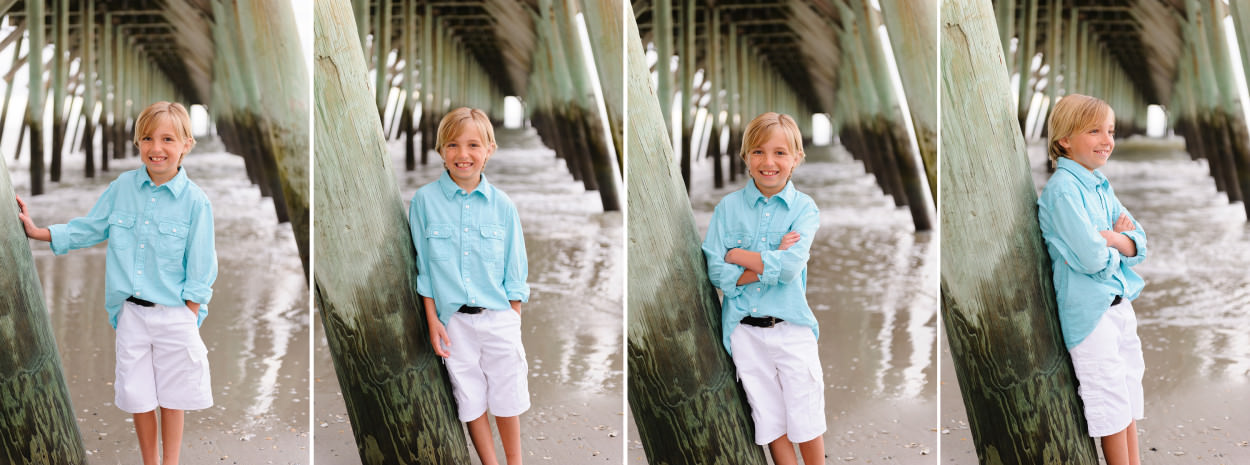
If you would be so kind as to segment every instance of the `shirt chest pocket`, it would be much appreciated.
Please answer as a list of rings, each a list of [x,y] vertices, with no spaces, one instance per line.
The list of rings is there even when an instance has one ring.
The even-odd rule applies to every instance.
[[[127,250],[133,247],[136,241],[136,235],[134,229],[136,215],[123,212],[118,212],[110,215],[108,221],[109,224],[108,229],[109,247],[121,250]]]
[[[480,228],[480,254],[485,261],[496,262],[502,260],[505,255],[505,243],[506,231],[502,226],[496,225],[482,225]]]
[[[159,221],[158,225],[157,246],[158,257],[162,268],[172,271],[183,271],[183,260],[186,249],[190,226],[184,223],[173,221]]]
[[[727,249],[740,248],[749,250],[753,245],[752,240],[755,235],[742,231],[736,231],[726,234],[723,239]]]
[[[449,224],[432,224],[425,228],[425,240],[428,246],[424,252],[428,254],[430,259],[434,261],[449,260],[455,243],[452,240],[454,232],[453,226]]]

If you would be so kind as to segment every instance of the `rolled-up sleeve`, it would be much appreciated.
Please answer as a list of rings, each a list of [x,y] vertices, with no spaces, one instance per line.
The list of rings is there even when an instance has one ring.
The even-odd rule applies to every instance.
[[[504,289],[507,300],[527,302],[530,294],[530,288],[527,282],[528,274],[528,265],[523,233],[519,216],[514,206],[510,210],[511,219],[507,236],[508,240],[506,244],[505,257]]]
[[[417,254],[416,260],[417,272],[417,291],[420,296],[433,297],[432,283],[429,277],[430,266],[428,260],[428,252],[425,247],[424,234],[424,221],[422,213],[423,206],[419,191],[410,202],[409,211],[409,220],[411,239]]]
[[[760,252],[764,268],[763,272],[760,276],[760,283],[767,285],[792,282],[801,276],[801,272],[806,268],[811,245],[820,224],[819,211],[814,202],[806,202],[799,207],[803,209],[788,232],[798,232],[800,236],[800,241],[785,250],[771,250]]]
[[[72,220],[65,224],[58,224],[49,226],[51,236],[50,247],[55,255],[62,255],[72,250],[94,246],[108,238],[109,218],[112,213],[116,197],[116,189],[114,180],[100,197],[87,215]]]
[[[725,297],[734,297],[740,294],[741,290],[737,283],[744,271],[744,267],[726,262],[723,258],[730,248],[725,246],[723,241],[725,213],[719,204],[714,210],[702,248],[706,259],[709,279],[713,285],[722,291]]]
[[[1144,261],[1148,253],[1147,237],[1145,232],[1140,223],[1135,219],[1131,213],[1126,210],[1116,197],[1115,202],[1116,211],[1112,218],[1118,218],[1122,213],[1127,215],[1134,225],[1136,229],[1120,233],[1127,236],[1134,242],[1136,250],[1136,254],[1131,257],[1121,255],[1121,262],[1126,265],[1131,267],[1141,263]]]
[[[1052,202],[1041,207],[1049,209],[1050,222],[1054,225],[1054,233],[1063,246],[1058,248],[1067,266],[1081,273],[1090,275],[1098,279],[1108,279],[1113,272],[1119,268],[1121,254],[1115,249],[1107,245],[1106,240],[1092,224],[1085,209],[1075,195],[1068,193],[1059,193],[1051,198]]]
[[[181,297],[184,300],[199,303],[206,307],[212,297],[213,292],[212,288],[218,273],[218,265],[215,250],[215,237],[213,217],[211,204],[205,199],[194,207],[192,214],[192,225],[188,239],[188,247],[186,255],[186,279]]]

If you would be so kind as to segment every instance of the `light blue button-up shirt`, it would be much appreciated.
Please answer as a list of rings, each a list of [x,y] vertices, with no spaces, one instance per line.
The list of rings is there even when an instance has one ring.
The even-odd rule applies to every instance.
[[[809,251],[820,222],[818,208],[810,197],[796,190],[789,181],[782,191],[767,199],[751,181],[744,188],[729,194],[716,206],[702,248],[707,260],[709,278],[723,293],[722,310],[723,344],[731,354],[730,336],[741,320],[746,316],[763,317],[772,316],[794,324],[808,326],[818,337],[818,325],[805,297]],[[759,281],[740,286],[736,283],[746,268],[725,262],[725,254],[734,247],[760,253],[764,268]],[[792,231],[800,232],[800,241],[785,250],[778,250],[783,236]]]
[[[528,273],[527,258],[519,216],[513,203],[504,193],[489,183],[484,174],[475,190],[466,193],[444,171],[438,180],[418,189],[411,202],[409,212],[412,239],[417,251],[418,294],[434,299],[439,320],[445,325],[453,314],[463,305],[510,311],[510,300],[527,302],[531,291],[526,281]]]
[[[1111,231],[1121,213],[1129,213],[1116,197],[1106,177],[1098,170],[1090,171],[1069,158],[1062,157],[1038,200],[1039,221],[1051,260],[1060,321],[1065,344],[1069,350],[1081,343],[1091,333],[1117,294],[1131,301],[1137,298],[1144,286],[1144,280],[1130,268],[1144,261],[1148,252],[1145,230],[1129,215],[1137,229],[1123,233],[1135,242],[1137,255],[1128,258],[1109,245],[1098,231]]]
[[[108,240],[106,262],[105,303],[111,325],[116,328],[123,302],[130,296],[168,306],[183,306],[187,300],[200,303],[197,325],[203,323],[212,294],[212,286],[218,273],[214,242],[214,227],[211,205],[205,193],[189,179],[181,167],[175,177],[160,186],[153,185],[145,167],[123,173],[110,184],[87,215],[63,224],[50,226],[52,251],[58,255]]]

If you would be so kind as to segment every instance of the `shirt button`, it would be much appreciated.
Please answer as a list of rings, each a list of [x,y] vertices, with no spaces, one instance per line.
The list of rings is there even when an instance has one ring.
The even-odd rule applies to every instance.
[[[465,206],[466,209],[470,208],[470,207],[467,203]]]
[[[760,240],[762,242],[766,241],[765,240],[765,238],[761,237]]]
[[[142,269],[141,271],[140,269],[137,273],[138,275],[142,275],[143,273]]]
[[[148,220],[147,222],[146,219],[144,223],[146,225],[150,224]]]
[[[119,219],[118,221],[118,225],[119,224],[123,223],[123,221]]]
[[[440,234],[439,233],[438,231],[434,231],[433,234],[434,235],[436,236]]]
[[[172,229],[173,232],[177,232],[177,229],[175,228]]]
[[[145,248],[145,244],[140,244],[140,248],[142,249]]]
[[[154,197],[150,199],[152,201],[150,202],[154,202],[157,200]]]
[[[477,300],[473,299],[472,298],[471,303],[476,303],[476,301]]]
[[[469,255],[469,252],[465,251],[467,252],[464,252],[464,255],[467,256]]]
[[[769,213],[766,213],[765,216],[768,217],[772,214]]]
[[[469,230],[469,228],[464,228],[464,232],[468,232]]]
[[[755,313],[753,312],[756,312],[756,308],[752,308],[751,311],[751,312]]]
[[[736,242],[740,244],[743,242],[740,240],[739,240]]]
[[[135,295],[137,297],[141,296],[141,292],[136,292]]]

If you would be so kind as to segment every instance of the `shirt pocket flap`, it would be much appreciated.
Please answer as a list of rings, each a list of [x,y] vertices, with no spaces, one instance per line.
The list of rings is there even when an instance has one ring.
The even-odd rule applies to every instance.
[[[750,247],[751,243],[752,235],[747,233],[739,232],[725,234],[725,246],[730,249],[735,248],[742,248],[746,249]]]
[[[435,224],[427,226],[424,236],[428,239],[432,239],[449,238],[453,237],[454,232],[454,227],[450,224]]]
[[[133,228],[136,218],[134,214],[122,213],[112,213],[109,217],[108,224],[128,228]]]
[[[189,226],[182,223],[170,221],[162,221],[158,223],[158,229],[161,234],[171,236],[182,238],[186,238],[189,231]]]
[[[480,233],[483,239],[496,239],[500,240],[504,239],[506,230],[502,226],[492,225],[484,225],[480,227]]]

